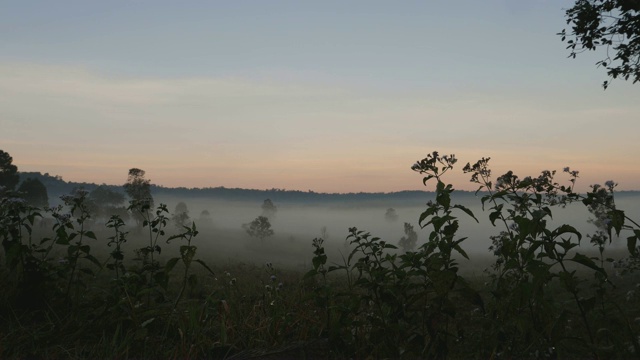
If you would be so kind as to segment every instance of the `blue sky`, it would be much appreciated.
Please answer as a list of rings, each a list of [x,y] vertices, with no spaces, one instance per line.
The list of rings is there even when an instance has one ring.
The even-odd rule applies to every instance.
[[[617,80],[606,92],[600,87],[607,75],[594,64],[603,53],[589,53],[572,60],[556,33],[565,27],[563,8],[571,6],[572,1],[474,1],[333,1],[311,2],[289,1],[120,1],[106,2],[64,1],[0,2],[0,148],[10,153],[21,170],[49,172],[74,181],[124,183],[128,167],[142,167],[153,182],[167,186],[275,188],[338,192],[361,191],[391,191],[422,188],[420,177],[408,170],[412,163],[434,150],[457,154],[462,165],[490,155],[496,174],[512,169],[523,176],[568,166],[582,171],[581,186],[613,179],[624,189],[640,189],[639,86]],[[460,170],[450,178],[458,188],[473,188]]]

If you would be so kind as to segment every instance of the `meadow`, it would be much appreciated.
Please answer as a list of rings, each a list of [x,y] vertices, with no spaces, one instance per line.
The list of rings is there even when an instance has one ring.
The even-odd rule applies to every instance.
[[[485,161],[464,168],[484,188],[477,198],[458,197],[444,174],[454,168],[455,158],[434,153],[413,166],[436,191],[421,206],[383,203],[353,206],[282,204],[270,219],[275,235],[260,239],[249,236],[242,226],[260,214],[260,203],[189,201],[191,215],[209,210],[212,221],[178,227],[172,222],[171,211],[181,199],[157,197],[155,207],[132,201],[128,211],[139,215],[140,223],[123,221],[116,216],[100,219],[90,216],[83,191],[63,198],[61,206],[50,209],[36,209],[9,194],[0,201],[0,236],[3,246],[1,270],[0,353],[1,358],[210,358],[222,359],[277,358],[628,358],[640,355],[639,337],[640,301],[637,276],[639,227],[631,214],[638,214],[638,194],[614,194],[614,184],[593,187],[587,194],[574,193],[572,186],[557,184],[550,173],[521,179],[508,173],[490,182]],[[398,219],[385,219],[385,211],[394,205]],[[413,236],[404,224],[411,223],[416,231]]]

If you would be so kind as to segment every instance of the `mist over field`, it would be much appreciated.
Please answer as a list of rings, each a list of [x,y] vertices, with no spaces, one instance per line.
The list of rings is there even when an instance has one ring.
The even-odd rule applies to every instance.
[[[219,188],[197,189],[152,187],[151,192],[156,205],[166,204],[170,217],[174,214],[179,203],[186,205],[189,217],[186,224],[195,221],[199,234],[193,241],[199,250],[199,256],[221,266],[234,262],[243,262],[259,265],[270,262],[279,266],[305,271],[310,270],[313,253],[311,243],[314,238],[323,238],[330,262],[340,263],[350,252],[347,236],[351,227],[368,232],[396,246],[404,234],[404,223],[410,223],[418,234],[416,248],[426,242],[432,228],[419,229],[418,220],[428,201],[434,201],[434,193],[427,191],[410,191],[391,193],[366,193],[332,194],[283,190],[279,189],[257,190]],[[495,259],[490,251],[491,237],[504,230],[504,225],[498,221],[493,227],[489,220],[489,203],[483,212],[481,204],[482,193],[476,194],[466,191],[453,191],[451,201],[471,209],[479,223],[461,211],[453,210],[461,223],[456,238],[468,237],[461,245],[471,259],[459,259],[463,268],[482,269]],[[593,251],[587,236],[595,232],[596,227],[586,221],[593,217],[581,202],[569,204],[566,208],[552,207],[553,218],[547,221],[552,229],[565,223],[574,226],[583,236],[582,251]],[[23,173],[22,177],[37,177],[49,188],[51,206],[61,203],[60,197],[80,187],[93,192],[97,184],[66,182],[59,178],[37,173]],[[263,214],[262,204],[267,199],[272,200],[277,210],[269,219],[274,235],[261,240],[250,236],[242,227]],[[640,212],[640,192],[633,191],[616,192],[616,206],[633,219],[638,219]],[[130,238],[124,249],[130,253],[149,242],[147,230],[137,228],[132,218],[127,221]],[[609,256],[616,257],[626,248],[626,234],[621,234],[621,239],[615,238],[608,250],[612,252]],[[111,235],[104,225],[104,216],[93,226],[102,233],[100,247],[107,251],[106,238]],[[163,244],[163,256],[173,253],[172,247],[180,246],[176,240],[170,244]],[[167,237],[179,232],[173,223],[169,222],[166,229]],[[398,217],[392,222],[384,216],[390,207]],[[123,193],[122,186],[108,185],[111,191]],[[202,212],[208,212],[208,216],[202,216]]]
[[[156,203],[165,203],[171,212],[181,200],[188,206],[190,216],[201,231],[194,243],[202,250],[201,256],[220,262],[239,261],[260,264],[268,262],[287,267],[294,267],[300,270],[309,269],[312,256],[311,240],[323,236],[322,229],[326,229],[325,243],[330,261],[341,263],[342,255],[347,256],[350,250],[346,239],[349,227],[356,227],[397,246],[400,239],[404,235],[403,228],[405,222],[412,224],[418,235],[417,248],[426,242],[431,228],[419,229],[418,218],[426,207],[417,205],[418,200],[404,206],[400,200],[374,203],[352,202],[275,203],[278,209],[276,214],[270,221],[275,234],[261,241],[248,235],[242,228],[243,224],[248,223],[261,214],[261,201],[221,201],[216,199],[196,198],[185,200],[172,196],[157,196]],[[490,236],[498,234],[504,227],[499,221],[493,227],[488,218],[488,207],[483,213],[479,197],[464,193],[460,196],[454,196],[453,201],[469,208],[478,219],[478,223],[460,210],[457,215],[460,221],[459,237],[468,237],[461,245],[470,257],[469,261],[461,259],[462,268],[486,266],[491,254],[488,248],[491,244]],[[553,208],[553,219],[549,224],[554,227],[569,223],[583,234],[582,244],[590,246],[587,236],[597,229],[586,221],[592,216],[582,203],[573,203],[565,208]],[[617,194],[616,205],[634,219],[640,213],[640,192],[623,192]],[[623,233],[620,239],[616,238],[609,249],[613,251],[627,248]],[[398,218],[394,222],[384,218],[387,208],[395,208]],[[210,222],[198,217],[203,210],[210,212]],[[431,193],[424,193],[423,203],[433,199]],[[170,224],[169,233],[175,229]]]

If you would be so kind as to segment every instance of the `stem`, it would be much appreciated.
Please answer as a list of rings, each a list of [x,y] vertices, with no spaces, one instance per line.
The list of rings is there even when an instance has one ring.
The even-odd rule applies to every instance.
[[[174,303],[173,310],[175,311],[176,308],[183,295],[186,288],[188,273],[190,266],[191,261],[189,261],[189,263],[185,262],[185,267],[182,286],[179,294]],[[187,245],[189,248],[189,252],[190,250],[191,237],[190,235],[188,239],[187,237]]]
[[[76,242],[77,249],[74,255],[74,259],[72,269],[69,280],[66,295],[67,298],[70,292],[72,283],[74,279],[75,272],[80,255],[80,248],[82,244],[84,233],[84,222],[83,215],[81,215],[80,222],[81,227],[80,230],[80,237],[78,242]],[[78,289],[76,289],[76,294],[75,299],[77,302]]]
[[[572,295],[578,308],[580,312],[581,318],[587,330],[591,344],[595,347],[595,343],[592,331],[587,318],[586,313],[583,307],[580,302],[576,291],[568,289]],[[563,261],[559,260],[558,262],[562,268],[565,273],[569,273],[565,266]],[[598,359],[599,357],[596,351],[592,350],[594,358]]]

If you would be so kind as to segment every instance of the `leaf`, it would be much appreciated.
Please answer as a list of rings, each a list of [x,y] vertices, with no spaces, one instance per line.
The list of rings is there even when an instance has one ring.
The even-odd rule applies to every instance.
[[[570,260],[590,268],[599,272],[605,275],[606,277],[606,273],[603,268],[597,266],[595,262],[590,258],[582,254],[576,253],[574,257]]]
[[[491,200],[491,195],[486,195],[481,198],[482,209],[484,212],[485,203],[487,200]],[[482,187],[479,187],[481,188],[477,191],[481,191],[479,190],[482,189]]]
[[[422,228],[423,227],[427,225],[422,225],[422,223],[427,217],[431,216],[436,213],[437,209],[434,205],[433,207],[430,207],[421,214],[419,218],[419,224]]]
[[[479,223],[478,219],[475,216],[471,210],[466,207],[462,205],[457,204],[451,207],[455,208],[460,209],[470,216],[478,223]]]
[[[457,244],[455,246],[454,244],[454,249],[464,257],[468,260],[469,260],[469,258],[466,252]]]
[[[610,217],[609,230],[610,231],[612,227],[616,232],[616,236],[619,236],[621,230],[624,224],[625,220],[625,216],[624,211],[620,210],[612,210],[608,212],[608,216]]]
[[[202,260],[198,259],[194,260],[201,265],[211,274],[215,276],[215,272]]]
[[[167,244],[171,242],[170,241],[175,239],[182,238],[183,236],[183,234],[176,234],[178,235],[173,235],[167,238],[166,242]]]
[[[101,265],[98,259],[93,256],[89,254],[87,254],[83,257],[91,262],[97,266],[101,266]]]
[[[495,226],[495,221],[500,218],[501,214],[501,212],[497,210],[491,213],[490,212],[489,218],[492,225]]]
[[[192,259],[195,255],[196,251],[197,248],[195,246],[191,246],[183,245],[184,246],[180,246],[180,252],[182,259],[186,266],[187,266],[191,263]]]
[[[327,255],[323,255],[325,254],[319,256],[315,256],[312,260],[313,265],[315,269],[318,269],[320,266],[325,264],[327,260]]]
[[[89,238],[96,240],[97,239],[95,233],[92,231],[86,231],[84,235]]]
[[[428,181],[434,177],[433,175],[429,175],[423,178],[423,185],[427,186],[426,185],[427,181]]]
[[[314,269],[313,269],[309,271],[303,276],[303,279],[307,279],[316,276],[318,272]]]
[[[576,235],[578,237],[578,241],[580,241],[582,237],[581,233],[575,228],[572,226],[565,224],[564,224],[552,231],[552,237],[555,238],[561,235],[569,233]]]
[[[168,261],[167,262],[165,266],[165,270],[167,273],[171,272],[177,263],[177,262],[181,259],[176,257],[174,258],[173,258]]]
[[[68,237],[59,235],[56,239],[55,243],[59,245],[69,245],[69,241]]]

